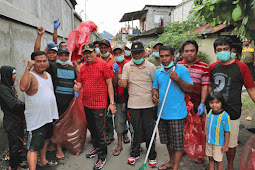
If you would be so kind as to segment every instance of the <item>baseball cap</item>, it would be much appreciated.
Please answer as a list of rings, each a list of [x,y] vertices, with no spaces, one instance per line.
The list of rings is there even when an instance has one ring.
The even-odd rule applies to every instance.
[[[128,43],[124,46],[127,47],[129,49],[131,49],[132,44],[130,43]]]
[[[62,53],[66,53],[70,54],[70,53],[66,47],[60,47],[58,50],[57,55],[58,53],[58,55]]]
[[[54,50],[54,51],[58,52],[58,48],[57,47],[54,47],[50,48],[50,50]]]
[[[159,44],[163,46],[164,45],[160,42],[155,42],[152,47],[153,48],[157,45]]]
[[[134,42],[131,47],[131,51],[140,51],[144,50],[144,47],[142,42],[138,41],[136,42]]]
[[[99,45],[104,44],[106,44],[109,48],[110,46],[110,42],[108,40],[104,39],[101,41],[100,41]]]
[[[117,44],[115,45],[114,46],[112,51],[114,52],[116,49],[124,50],[123,46],[121,44]]]
[[[82,52],[88,51],[92,51],[90,52],[94,51],[95,47],[95,46],[90,43],[85,43],[82,48]]]

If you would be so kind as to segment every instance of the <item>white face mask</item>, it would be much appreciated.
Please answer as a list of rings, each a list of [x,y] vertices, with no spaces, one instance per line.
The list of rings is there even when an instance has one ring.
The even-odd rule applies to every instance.
[[[108,57],[109,55],[109,50],[107,53],[103,54],[100,52],[100,55],[103,57]]]

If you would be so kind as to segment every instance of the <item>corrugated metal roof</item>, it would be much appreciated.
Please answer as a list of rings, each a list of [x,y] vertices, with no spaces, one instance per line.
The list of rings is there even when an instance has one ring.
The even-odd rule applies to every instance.
[[[143,15],[146,13],[147,13],[148,10],[140,10],[142,11],[138,11],[127,13],[124,14],[119,22],[122,22],[135,20],[140,19],[142,16]]]
[[[192,31],[195,32],[199,32],[203,34],[210,34],[215,33],[227,27],[226,24],[222,24],[215,26],[214,27],[208,24],[207,24],[203,26],[195,29],[195,30]]]

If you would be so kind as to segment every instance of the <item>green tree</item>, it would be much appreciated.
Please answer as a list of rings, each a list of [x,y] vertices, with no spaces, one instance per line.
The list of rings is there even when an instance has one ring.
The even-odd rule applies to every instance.
[[[184,21],[182,22],[178,22],[168,23],[164,28],[164,33],[162,34],[161,35],[158,40],[162,43],[165,44],[169,45],[173,47],[178,51],[178,50],[186,40],[196,40],[201,34],[197,32],[195,32],[191,31],[195,29],[199,26],[197,23],[188,21]]]
[[[194,6],[190,13],[189,20],[191,21],[203,23],[207,23],[213,26],[217,24],[225,23],[226,24],[230,24],[230,23],[234,25],[242,38],[255,39],[255,0],[195,0],[194,2]]]

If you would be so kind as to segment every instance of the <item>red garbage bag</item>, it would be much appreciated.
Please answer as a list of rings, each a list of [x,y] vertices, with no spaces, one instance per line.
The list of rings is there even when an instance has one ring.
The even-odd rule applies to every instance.
[[[79,96],[79,98],[74,98],[66,112],[54,123],[54,128],[53,133],[52,142],[63,146],[68,150],[75,155],[79,155],[83,150],[86,140],[87,127],[87,123],[83,106],[81,99],[83,97]],[[81,91],[80,94],[82,94]]]
[[[243,146],[241,154],[240,159],[239,169],[241,170],[245,169],[246,170],[254,170],[255,168],[255,135],[254,135],[252,136],[251,136],[244,146]]]
[[[90,36],[91,32],[93,32],[97,30],[97,25],[92,21],[87,21],[79,24],[77,29],[74,30],[69,34],[68,39],[67,47],[70,53],[72,53],[71,58],[71,60],[72,62],[77,60],[81,58],[83,56],[82,53],[81,49],[83,45],[84,44],[90,42]]]
[[[186,105],[187,105],[188,114],[186,118],[186,123],[184,129],[184,149],[188,156],[192,158],[201,158],[206,157],[205,151],[206,147],[206,135],[204,130],[205,126],[205,121],[206,115],[203,116],[202,121],[198,113],[194,114],[191,113],[195,112],[193,110],[193,105],[190,101],[189,102],[190,98],[189,96],[185,96]]]

